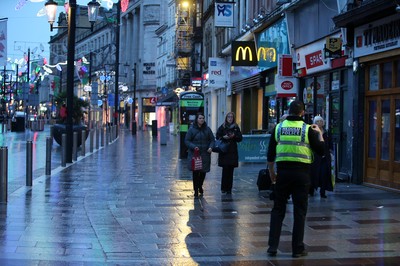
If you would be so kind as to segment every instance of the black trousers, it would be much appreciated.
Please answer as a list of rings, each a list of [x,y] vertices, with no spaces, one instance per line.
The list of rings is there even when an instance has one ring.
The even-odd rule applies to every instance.
[[[233,183],[233,179],[234,167],[230,166],[223,166],[222,169],[221,189],[221,191],[229,191],[229,193],[232,189]]]
[[[193,188],[195,193],[198,193],[200,188],[201,190],[205,179],[206,173],[206,172],[197,171],[193,171],[192,173],[193,181]]]
[[[275,196],[274,205],[271,214],[270,224],[269,241],[268,243],[271,250],[277,250],[279,243],[283,221],[285,217],[287,200],[290,194],[293,202],[293,209],[294,221],[292,233],[292,253],[300,253],[305,249],[303,244],[305,223],[308,205],[308,196],[310,185],[310,178],[308,170],[305,172],[300,169],[292,170],[294,169],[278,169],[277,181],[275,187]]]

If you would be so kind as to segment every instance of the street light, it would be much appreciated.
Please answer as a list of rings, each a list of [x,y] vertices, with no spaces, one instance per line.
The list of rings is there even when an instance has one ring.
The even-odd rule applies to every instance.
[[[48,0],[45,4],[46,12],[48,17],[48,21],[50,25],[50,29],[52,32],[54,28],[65,28],[70,26],[53,26],[54,23],[56,18],[57,13],[57,9],[58,3],[53,0]],[[79,27],[75,25],[75,30],[76,28],[91,29],[91,31],[93,31],[93,27],[95,22],[96,22],[100,5],[96,0],[93,0],[87,4],[88,8],[88,19],[91,24],[91,28],[83,27]],[[70,0],[69,3],[70,10],[69,11],[70,13],[72,7],[76,9],[76,0]]]
[[[67,116],[66,133],[67,137],[66,150],[66,163],[72,163],[73,133],[73,107],[74,85],[74,79],[75,41],[76,28],[84,28],[82,27],[76,27],[76,6],[77,8],[76,0],[69,0],[68,21],[68,41],[67,64]],[[48,0],[45,5],[49,23],[51,32],[55,28],[53,24],[55,20],[57,8],[57,3],[52,0]],[[97,18],[98,11],[100,4],[93,0],[88,4],[88,13],[89,21],[91,25],[90,29],[93,30],[93,25]]]
[[[131,109],[132,117],[132,135],[136,135],[136,130],[137,126],[136,121],[136,63],[134,63],[134,67],[133,70],[134,74],[133,81],[133,92],[134,92],[133,96],[132,111]]]

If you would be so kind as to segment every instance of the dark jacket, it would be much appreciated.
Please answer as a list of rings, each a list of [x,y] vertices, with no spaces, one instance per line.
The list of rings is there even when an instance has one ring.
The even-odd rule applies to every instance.
[[[195,146],[200,149],[200,154],[202,158],[203,167],[202,172],[210,172],[211,157],[211,153],[206,152],[208,149],[213,147],[215,141],[213,133],[206,123],[203,124],[201,128],[195,122],[189,129],[185,137],[185,144],[188,149],[188,164],[189,170],[191,170],[191,159],[193,156]]]
[[[324,142],[319,140],[319,133],[316,131],[310,128],[308,132],[308,136],[310,144],[312,151],[321,156],[324,154]],[[295,169],[306,173],[310,173],[311,164],[309,164],[298,162],[277,162],[277,168],[286,168]],[[270,138],[267,155],[267,162],[274,162],[276,157],[276,150],[277,142],[275,136],[276,127],[275,126],[273,133]],[[298,116],[288,116],[286,119],[290,121],[302,121],[302,118]]]
[[[224,134],[225,135],[232,136],[232,138],[224,141],[227,141],[229,143],[228,150],[226,153],[219,153],[218,158],[218,166],[223,167],[225,166],[238,167],[238,151],[237,142],[241,142],[242,140],[242,134],[239,127],[236,123],[228,125],[228,124],[223,123],[218,129],[216,134],[216,138],[219,139],[223,139]]]
[[[330,152],[332,148],[332,144],[326,132],[324,131],[323,136],[325,143],[323,156],[317,155],[319,154],[314,153],[314,160],[311,166],[311,172],[310,172],[312,187],[315,189],[319,187],[324,190],[333,191],[332,177],[331,168],[331,154]]]

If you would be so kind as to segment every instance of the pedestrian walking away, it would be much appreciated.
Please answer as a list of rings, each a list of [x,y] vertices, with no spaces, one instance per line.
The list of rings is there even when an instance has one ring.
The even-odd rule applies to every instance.
[[[308,196],[310,185],[310,168],[312,161],[312,153],[315,152],[322,156],[324,149],[324,142],[322,133],[316,124],[308,125],[302,119],[304,112],[304,104],[300,101],[296,100],[290,103],[289,110],[289,116],[283,121],[276,126],[270,139],[267,155],[267,162],[271,180],[275,185],[274,194],[274,204],[271,212],[269,238],[268,243],[269,247],[267,251],[269,256],[276,256],[278,249],[282,226],[286,211],[287,200],[290,195],[293,203],[293,208],[294,222],[292,232],[292,256],[296,258],[308,255],[303,242],[305,222],[308,205]],[[277,170],[275,173],[275,162]]]
[[[323,136],[325,145],[324,152],[323,156],[319,156],[318,154],[314,153],[314,159],[311,166],[311,171],[310,173],[311,179],[310,196],[314,196],[314,192],[319,188],[320,198],[327,198],[326,191],[333,191],[332,175],[331,166],[331,156],[332,144],[328,135],[328,132],[324,129],[325,123],[324,119],[320,116],[314,116],[313,123],[317,125],[321,131]]]
[[[207,125],[205,121],[205,117],[203,113],[196,113],[195,119],[193,123],[189,129],[185,137],[185,144],[188,149],[189,168],[192,172],[193,181],[194,197],[196,198],[204,194],[203,184],[206,176],[206,173],[210,171],[211,158],[212,148],[214,145],[215,140],[214,135],[212,131]],[[190,159],[193,157],[195,149],[201,157],[202,163],[201,170],[192,170],[192,163]]]
[[[224,122],[218,129],[216,135],[216,139],[221,140],[228,143],[228,148],[226,152],[220,153],[218,155],[218,166],[222,167],[221,188],[221,192],[224,193],[231,194],[233,183],[233,178],[234,168],[238,167],[238,148],[237,143],[242,141],[242,135],[241,131],[239,127],[235,121],[235,114],[232,112],[228,112],[225,118]]]

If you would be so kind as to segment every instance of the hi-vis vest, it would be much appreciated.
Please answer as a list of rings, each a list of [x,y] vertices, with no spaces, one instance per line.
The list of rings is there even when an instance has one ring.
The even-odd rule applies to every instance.
[[[288,161],[305,163],[312,164],[312,151],[309,144],[308,131],[310,126],[302,121],[292,121],[286,120],[278,124],[276,128],[275,133],[275,138],[277,142],[276,153],[276,162],[283,161]]]

